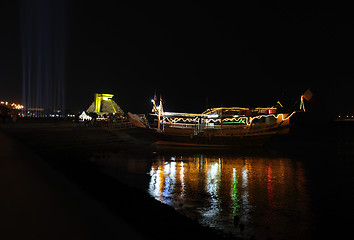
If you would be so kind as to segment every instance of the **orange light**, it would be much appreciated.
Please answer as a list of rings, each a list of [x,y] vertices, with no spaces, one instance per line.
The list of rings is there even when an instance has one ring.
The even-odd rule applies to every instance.
[[[0,104],[8,106],[11,106],[12,109],[20,110],[24,108],[24,106],[20,104],[13,103],[9,104],[9,102],[5,101],[7,102],[3,101],[0,101]]]

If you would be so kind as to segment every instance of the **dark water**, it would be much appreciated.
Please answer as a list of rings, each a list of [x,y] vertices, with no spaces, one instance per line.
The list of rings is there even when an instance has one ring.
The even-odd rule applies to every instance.
[[[154,160],[149,174],[151,178],[149,183],[148,192],[159,201],[172,206],[186,215],[197,219],[203,224],[237,235],[246,236],[263,236],[276,237],[280,239],[304,239],[311,235],[311,226],[313,226],[313,214],[311,210],[308,181],[303,164],[286,158],[249,157],[231,156],[210,156],[199,154],[191,156],[159,156]],[[235,227],[234,218],[237,214],[245,227],[242,233],[239,227]]]
[[[295,157],[287,157],[271,156],[266,153],[255,154],[215,153],[164,153],[148,158],[124,157],[117,155],[111,155],[100,161],[106,166],[106,170],[128,184],[142,188],[157,200],[174,207],[178,211],[192,219],[196,219],[202,224],[222,231],[226,234],[248,238],[254,237],[258,239],[312,239],[326,237],[338,238],[348,233],[352,225],[353,183],[353,175],[354,165],[351,156],[341,156],[330,154],[318,154],[310,156]],[[243,232],[234,222],[234,216],[239,216],[239,225],[244,225]]]

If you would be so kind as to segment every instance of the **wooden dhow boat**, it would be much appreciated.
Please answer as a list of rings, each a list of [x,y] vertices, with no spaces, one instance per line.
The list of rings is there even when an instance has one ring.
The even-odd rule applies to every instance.
[[[161,99],[158,106],[156,100],[152,100],[153,106],[153,114],[154,120],[149,122],[144,118],[136,114],[128,113],[130,120],[133,124],[146,132],[153,140],[157,146],[207,147],[244,147],[261,146],[272,136],[276,134],[285,134],[289,132],[290,117],[296,112],[290,114],[286,113],[277,113],[277,107],[271,107],[246,108],[240,107],[225,107],[211,108],[199,114],[195,113],[190,113],[170,112],[164,111]]]

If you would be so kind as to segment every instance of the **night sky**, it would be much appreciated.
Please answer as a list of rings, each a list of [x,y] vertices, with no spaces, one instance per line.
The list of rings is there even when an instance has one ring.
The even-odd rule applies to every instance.
[[[63,15],[66,19],[66,43],[61,51],[65,51],[66,108],[70,110],[84,110],[91,104],[95,92],[113,93],[118,104],[126,111],[145,113],[151,110],[151,99],[156,88],[158,96],[160,92],[165,102],[165,110],[176,111],[202,112],[206,107],[229,106],[255,107],[260,106],[272,106],[279,100],[289,108],[308,87],[321,102],[321,109],[334,113],[354,113],[353,86],[354,20],[349,5],[298,4],[280,1],[274,3],[249,1],[239,4],[214,4],[171,3],[164,5],[147,2],[143,4],[119,4],[112,1],[69,1]],[[0,65],[0,99],[21,102],[22,94],[21,38],[20,13],[21,1],[3,1],[0,5],[1,46]]]

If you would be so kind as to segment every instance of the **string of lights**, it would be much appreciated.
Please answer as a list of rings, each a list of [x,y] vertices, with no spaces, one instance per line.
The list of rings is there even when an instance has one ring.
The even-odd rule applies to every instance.
[[[5,106],[11,109],[20,110],[21,110],[25,107],[23,105],[14,103],[10,103],[7,101],[0,101],[0,104]]]
[[[214,114],[219,111],[227,111],[242,110],[246,111],[251,109],[245,108],[236,107],[224,108],[215,108],[209,109],[205,111],[201,114],[187,113],[163,112],[162,103],[158,106],[156,105],[155,100],[152,99],[154,115],[161,116],[163,121],[163,122],[167,122],[171,124],[182,123],[192,123],[196,124],[201,123],[202,119],[206,124],[215,123],[219,123],[221,124],[227,122],[231,122],[240,124],[244,124],[248,126],[252,125],[253,121],[259,119],[272,117],[276,119],[281,119],[281,123],[287,120],[297,111],[292,112],[290,115],[281,113],[279,114],[263,114],[252,117],[253,116],[240,116],[236,115],[230,118],[224,118],[218,114]],[[265,110],[269,111],[269,109],[273,110],[276,108],[257,108],[254,110],[260,111]],[[303,109],[304,107],[303,103],[302,105]]]

